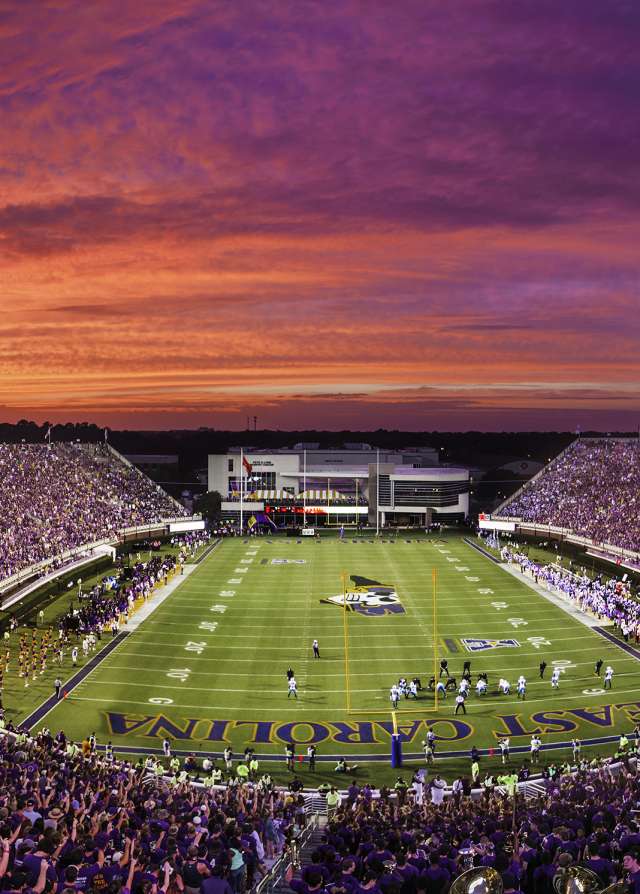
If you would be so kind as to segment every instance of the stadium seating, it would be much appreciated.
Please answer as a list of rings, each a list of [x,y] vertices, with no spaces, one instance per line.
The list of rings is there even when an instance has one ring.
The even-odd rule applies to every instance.
[[[552,878],[566,866],[581,863],[597,875],[596,890],[623,876],[624,851],[636,852],[640,839],[635,809],[638,795],[636,777],[624,767],[617,776],[606,766],[595,766],[573,776],[559,776],[544,783],[541,792],[534,800],[518,802],[514,826],[512,798],[487,789],[482,799],[473,801],[462,794],[443,803],[440,790],[427,788],[422,806],[407,787],[396,786],[397,801],[384,794],[379,800],[373,800],[370,793],[354,784],[331,817],[325,840],[303,868],[301,880],[291,882],[295,894],[305,894],[319,881],[330,892],[334,886],[350,894],[370,890],[391,894],[425,891],[429,894],[445,894],[452,880],[471,867],[493,868],[501,875],[485,884],[475,878],[476,891],[522,891],[528,894],[552,894]],[[473,883],[456,887],[458,892],[475,890]]]
[[[5,732],[0,739],[0,880],[3,890],[34,892],[65,891],[118,892],[124,883],[132,894],[147,894],[155,883],[161,891],[221,894],[229,890],[221,881],[228,878],[234,893],[250,889],[257,873],[266,874],[265,858],[281,851],[299,810],[296,800],[268,787],[255,790],[243,787],[213,790],[175,782],[172,786],[141,763],[136,767],[99,757],[86,740],[81,746],[67,741],[61,732],[54,738],[45,730],[34,739]]]
[[[105,538],[112,538],[125,528],[150,524],[186,515],[185,511],[155,484],[120,458],[105,445],[57,444],[48,445],[2,444],[0,448],[0,581],[37,563],[55,559],[68,551]]]
[[[500,509],[500,518],[517,518],[525,522],[564,528],[597,544],[603,544],[640,552],[640,472],[640,441],[627,439],[580,439],[554,461],[531,483],[527,485]]]
[[[80,746],[44,729],[33,739],[22,733],[0,732],[0,879],[4,891],[118,892],[124,886],[133,894],[159,890],[168,894],[241,894],[267,873],[268,862],[299,837],[306,821],[303,798],[267,785],[247,783],[224,786],[192,786],[182,770],[169,777],[156,774],[152,759],[132,766],[100,756],[87,738]],[[625,874],[639,855],[640,835],[637,819],[638,786],[634,771],[622,764],[615,773],[607,762],[592,760],[574,775],[548,774],[531,801],[518,800],[514,824],[512,797],[488,784],[481,799],[470,799],[468,783],[443,801],[439,785],[398,783],[393,793],[383,788],[377,798],[369,787],[352,783],[345,793],[330,793],[328,823],[313,852],[303,853],[300,877],[289,882],[296,894],[316,891],[355,894],[373,890],[377,894],[445,894],[453,879],[472,866],[495,870],[494,884],[481,890],[552,894],[552,878],[578,862],[595,874],[601,888]]]

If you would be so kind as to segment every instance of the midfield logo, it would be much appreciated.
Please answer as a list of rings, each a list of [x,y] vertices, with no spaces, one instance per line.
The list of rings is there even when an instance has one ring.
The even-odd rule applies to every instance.
[[[512,648],[519,647],[520,643],[514,639],[495,639],[473,638],[464,638],[460,641],[469,652],[477,652],[500,648]]]
[[[346,609],[368,616],[380,616],[390,614],[400,614],[405,612],[395,588],[358,575],[354,575],[350,577],[352,585],[347,587],[346,594],[339,594],[320,601],[340,606],[346,605]]]

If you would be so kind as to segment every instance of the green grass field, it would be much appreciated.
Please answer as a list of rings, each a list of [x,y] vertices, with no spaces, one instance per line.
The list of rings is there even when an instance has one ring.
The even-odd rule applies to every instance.
[[[453,693],[436,707],[433,692],[423,691],[418,701],[402,701],[397,717],[408,771],[422,764],[421,743],[430,725],[438,737],[437,768],[446,779],[469,770],[469,747],[495,748],[499,735],[510,734],[512,747],[528,746],[532,731],[539,730],[544,744],[569,743],[575,735],[584,741],[586,754],[613,752],[611,743],[585,744],[631,731],[640,714],[638,661],[492,563],[457,536],[419,539],[409,535],[390,542],[289,539],[226,540],[194,569],[148,618],[36,725],[64,730],[78,740],[95,729],[100,743],[111,740],[117,750],[161,750],[162,739],[168,736],[177,752],[221,752],[228,741],[238,753],[251,744],[259,755],[283,755],[286,742],[295,740],[299,754],[314,740],[319,754],[314,781],[334,780],[335,755],[360,764],[359,777],[380,783],[397,778],[388,765],[392,726],[389,686],[401,676],[419,676],[425,686],[434,670],[434,644],[459,679],[464,661],[470,659],[474,683],[479,670],[489,673],[489,691],[485,697],[469,696],[466,715],[454,716]],[[342,594],[344,574],[385,585],[390,613],[365,615],[355,610],[346,611],[348,662],[345,658],[345,611],[329,600]],[[50,693],[56,667],[26,691],[11,673],[3,696],[10,715],[20,720]],[[615,668],[613,690],[604,692],[592,668],[599,657]],[[299,699],[287,698],[286,669],[293,666],[299,688]],[[529,680],[526,701],[517,700],[514,683],[521,672]],[[438,581],[437,634],[434,638],[432,571],[435,567]],[[549,677],[555,661],[562,670],[559,689],[552,690]],[[498,695],[497,682],[502,675],[512,682],[511,696]],[[470,653],[462,639],[487,640],[482,651]],[[543,752],[545,762],[563,760],[570,750]],[[282,762],[268,764],[269,771],[280,780],[287,774]],[[481,769],[498,768],[498,757],[485,756]],[[543,657],[549,663],[545,680],[538,680],[538,666]],[[319,639],[321,659],[313,659],[312,639]],[[512,765],[518,767],[527,755],[512,754]],[[495,640],[514,640],[515,645],[496,647]],[[298,771],[309,777],[305,762]],[[64,674],[73,673],[66,659]]]

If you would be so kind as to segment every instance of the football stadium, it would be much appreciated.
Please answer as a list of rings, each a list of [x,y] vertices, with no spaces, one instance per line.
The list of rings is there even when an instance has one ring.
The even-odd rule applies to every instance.
[[[451,810],[470,796],[481,837],[515,822],[514,792],[545,810],[561,796],[579,824],[587,790],[593,814],[606,809],[617,820],[636,802],[627,798],[640,731],[638,605],[633,593],[640,543],[633,503],[637,493],[638,441],[610,439],[578,439],[493,514],[462,528],[433,521],[428,528],[354,525],[331,529],[274,527],[241,508],[243,522],[209,530],[108,445],[50,444],[2,446],[2,694],[5,782],[11,788],[15,768],[31,766],[42,781],[22,803],[25,816],[57,816],[82,817],[96,801],[116,807],[127,792],[145,824],[172,811],[155,807],[186,791],[209,792],[211,816],[234,817],[246,798],[258,798],[295,824],[296,800],[286,801],[286,790],[305,792],[300,804],[324,811],[380,808],[378,823],[401,805],[448,804]],[[610,573],[596,572],[552,547],[555,538],[609,564]],[[286,844],[279,828],[261,851],[274,859]],[[68,792],[49,780],[75,766]],[[257,878],[274,876],[263,863]],[[134,778],[141,794],[130,795]]]
[[[607,511],[598,511],[606,468],[637,468],[638,442],[581,440],[576,442],[478,528],[453,529],[440,521],[429,528],[342,528],[325,531],[308,525],[293,530],[258,524],[252,511],[245,512],[243,527],[211,532],[107,445],[5,445],[2,450],[5,523],[3,535],[3,707],[6,726],[36,732],[45,729],[83,747],[131,761],[150,758],[172,773],[188,759],[229,779],[248,754],[278,782],[296,773],[311,788],[338,781],[341,766],[357,767],[357,778],[377,787],[423,768],[449,782],[472,775],[478,784],[516,770],[524,779],[634,749],[639,728],[637,608],[631,585],[640,536],[618,507],[633,506],[634,473],[617,481],[620,493]],[[609,577],[559,562],[557,552],[530,545],[530,535],[574,539],[602,558],[611,557]]]

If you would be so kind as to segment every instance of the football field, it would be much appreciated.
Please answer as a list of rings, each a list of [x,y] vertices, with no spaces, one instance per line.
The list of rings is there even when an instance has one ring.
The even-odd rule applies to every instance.
[[[398,774],[389,768],[390,743],[395,721],[402,740],[407,769],[423,765],[421,743],[430,727],[437,736],[437,768],[447,780],[469,769],[470,746],[487,749],[481,769],[498,768],[498,758],[491,754],[501,735],[509,735],[512,749],[528,748],[532,732],[539,731],[544,746],[562,746],[542,753],[545,762],[566,760],[573,736],[582,739],[585,754],[611,753],[620,731],[631,731],[640,715],[638,659],[533,590],[458,536],[390,539],[272,538],[226,539],[198,565],[188,570],[169,596],[153,595],[157,607],[78,682],[67,686],[68,695],[35,723],[64,730],[79,740],[94,730],[101,744],[111,740],[117,752],[160,751],[166,737],[176,752],[220,753],[229,742],[238,756],[249,745],[261,756],[283,756],[286,743],[293,741],[300,755],[312,741],[317,749],[316,781],[332,780],[336,757],[360,764],[359,775],[376,782],[391,782]],[[441,657],[448,660],[450,673],[460,681],[464,660],[471,660],[472,688],[464,713],[454,714],[454,691],[438,702],[428,684]],[[394,721],[389,700],[389,687],[400,677],[421,679],[419,699],[402,699]],[[614,668],[613,689],[605,691],[593,668],[598,657]],[[476,696],[475,683],[481,670],[488,674],[488,694]],[[293,667],[298,687],[297,698],[288,694],[286,670]],[[527,678],[526,700],[517,699],[515,683],[521,673]],[[262,763],[276,778],[286,775],[282,763]],[[511,681],[511,695],[498,692],[500,676]],[[551,688],[550,677],[554,667],[560,668],[560,687]],[[527,755],[512,752],[512,765],[518,767]],[[312,640],[319,641],[320,658],[313,658]],[[548,666],[541,681],[538,668],[544,658]]]

